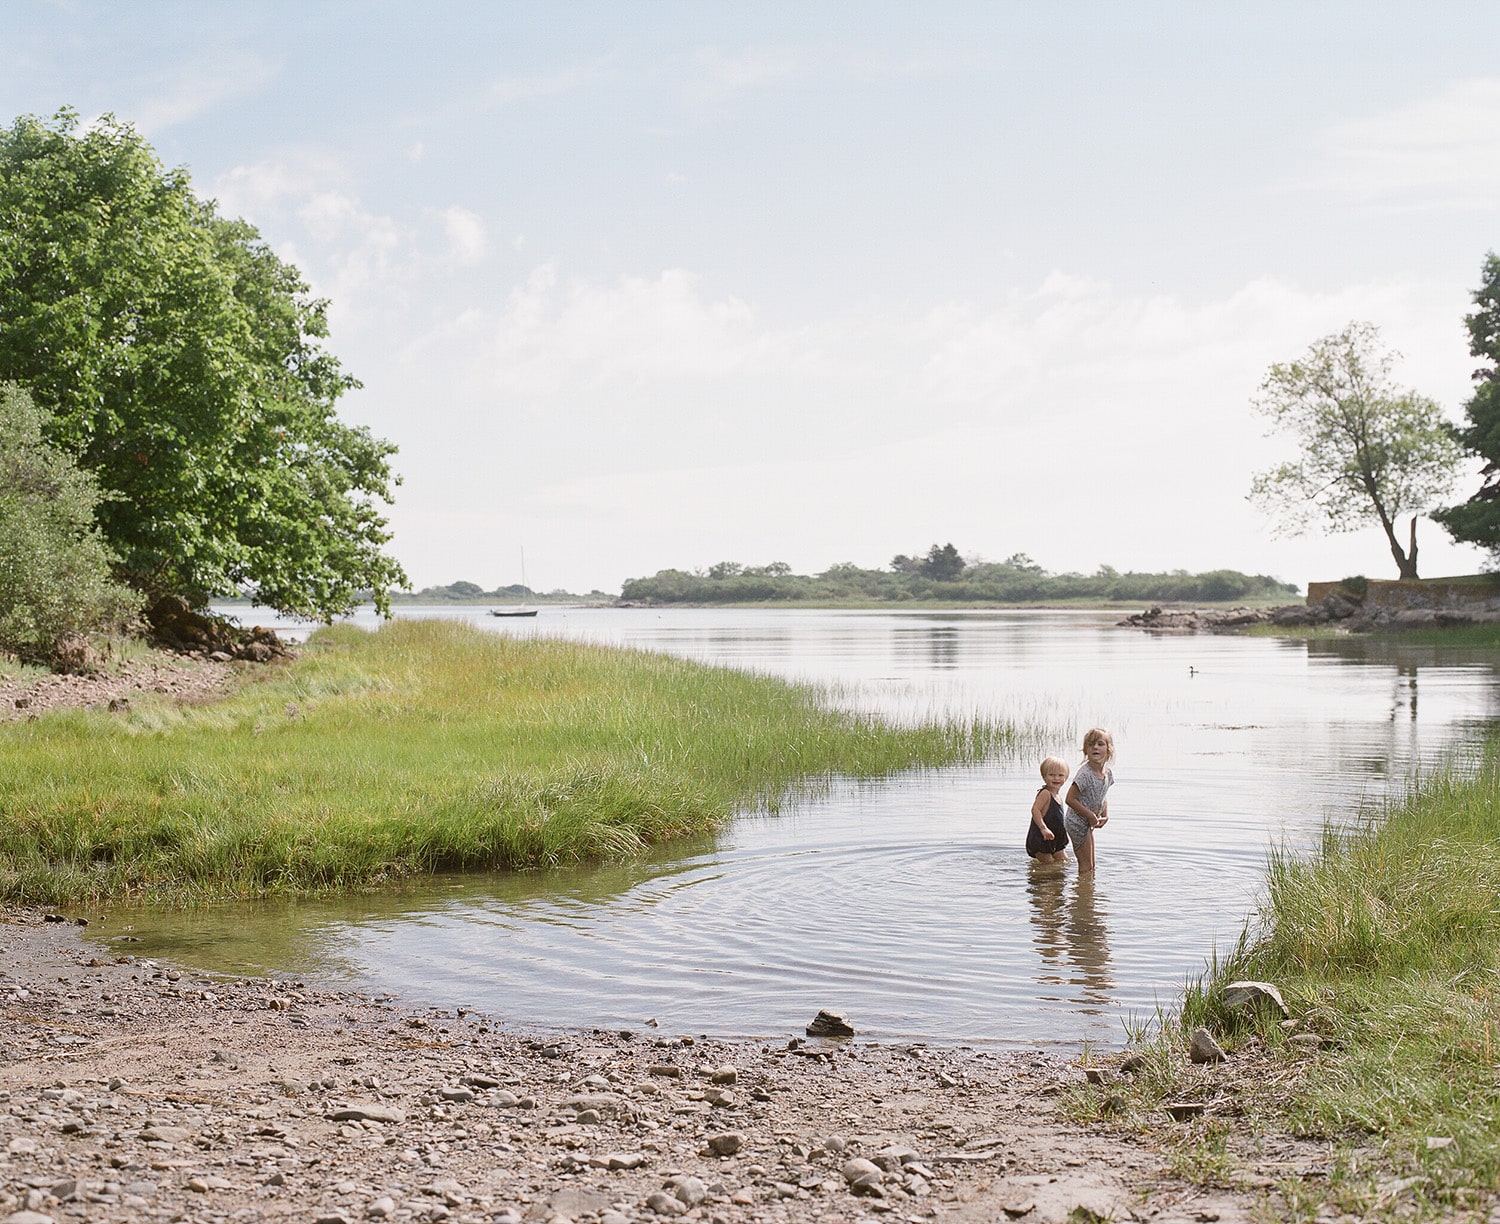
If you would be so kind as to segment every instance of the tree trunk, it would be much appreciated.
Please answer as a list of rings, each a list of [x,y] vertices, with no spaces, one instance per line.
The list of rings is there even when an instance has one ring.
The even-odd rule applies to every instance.
[[[1403,550],[1395,534],[1394,525],[1389,519],[1382,508],[1377,504],[1377,516],[1386,535],[1392,555],[1397,565],[1399,578],[1403,580],[1417,580],[1416,555],[1416,516],[1412,517],[1410,533],[1410,553]]]

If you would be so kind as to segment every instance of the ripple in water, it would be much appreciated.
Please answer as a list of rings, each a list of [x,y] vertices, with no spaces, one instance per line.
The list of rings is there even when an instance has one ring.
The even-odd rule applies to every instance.
[[[672,848],[656,860],[539,875],[453,880],[392,897],[135,917],[146,955],[172,955],[219,971],[291,974],[444,1005],[478,1007],[515,1023],[632,1028],[653,1017],[668,1031],[756,1037],[796,1034],[820,1007],[841,1009],[869,1036],[969,1043],[1120,1043],[1126,1027],[1170,1006],[1213,948],[1231,947],[1253,908],[1269,843],[1312,845],[1325,818],[1347,819],[1491,724],[1498,699],[1493,665],[1429,648],[1237,638],[1161,638],[1115,629],[1099,616],[718,612],[575,614],[565,632],[837,683],[850,700],[901,714],[924,709],[1043,710],[1063,725],[1051,750],[1074,761],[1077,731],[1094,721],[1113,727],[1121,752],[1096,881],[1029,864],[1020,846],[1037,781],[1032,760],[892,779],[884,784],[843,784],[781,816],[743,816],[720,839]]]

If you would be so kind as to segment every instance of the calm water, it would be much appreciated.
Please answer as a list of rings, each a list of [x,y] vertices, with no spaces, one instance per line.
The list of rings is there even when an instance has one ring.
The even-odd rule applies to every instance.
[[[1372,642],[1154,636],[1115,627],[1110,614],[544,609],[534,623],[457,613],[494,632],[566,636],[637,645],[718,663],[838,684],[839,700],[904,718],[945,710],[983,710],[1045,728],[1038,749],[1014,761],[835,788],[778,816],[744,815],[722,836],[624,866],[515,877],[449,880],[398,897],[134,917],[139,950],[233,973],[272,973],[490,1011],[516,1023],[638,1028],[649,1016],[668,1032],[779,1036],[797,1033],[820,1006],[843,1010],[869,1036],[969,1043],[1120,1043],[1128,1021],[1151,1018],[1216,947],[1232,945],[1254,905],[1267,846],[1278,840],[1311,846],[1325,819],[1346,820],[1471,745],[1500,712],[1496,656]],[[1033,869],[1021,848],[1042,749],[1076,762],[1082,729],[1097,722],[1113,729],[1118,750],[1109,827],[1099,835],[1097,880],[1081,885],[1073,870]]]

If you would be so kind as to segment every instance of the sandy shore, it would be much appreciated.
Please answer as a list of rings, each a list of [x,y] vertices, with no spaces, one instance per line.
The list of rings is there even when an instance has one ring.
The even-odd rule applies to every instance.
[[[1205,1192],[1166,1176],[1161,1155],[1131,1138],[1069,1126],[1054,1107],[1056,1094],[1083,1071],[1056,1056],[844,1041],[726,1043],[654,1031],[534,1033],[499,1027],[483,1015],[421,1008],[393,998],[313,991],[291,982],[216,979],[119,953],[102,956],[73,923],[10,910],[0,927],[0,1215],[20,1224],[67,1220],[506,1221],[772,1221],[1152,1219],[1249,1220],[1255,1195]]]

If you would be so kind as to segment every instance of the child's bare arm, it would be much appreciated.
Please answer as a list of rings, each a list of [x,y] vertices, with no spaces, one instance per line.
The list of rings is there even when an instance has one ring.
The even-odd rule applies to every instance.
[[[1098,812],[1098,826],[1103,826],[1109,819],[1107,798],[1101,805]]]
[[[1080,792],[1076,783],[1072,783],[1069,788],[1066,798],[1066,805],[1078,815],[1088,821],[1092,827],[1097,827],[1100,822],[1098,815],[1083,805]]]
[[[1031,819],[1041,832],[1044,839],[1049,840],[1054,840],[1055,836],[1045,823],[1044,818],[1049,805],[1049,793],[1041,790],[1036,797],[1031,808]]]

